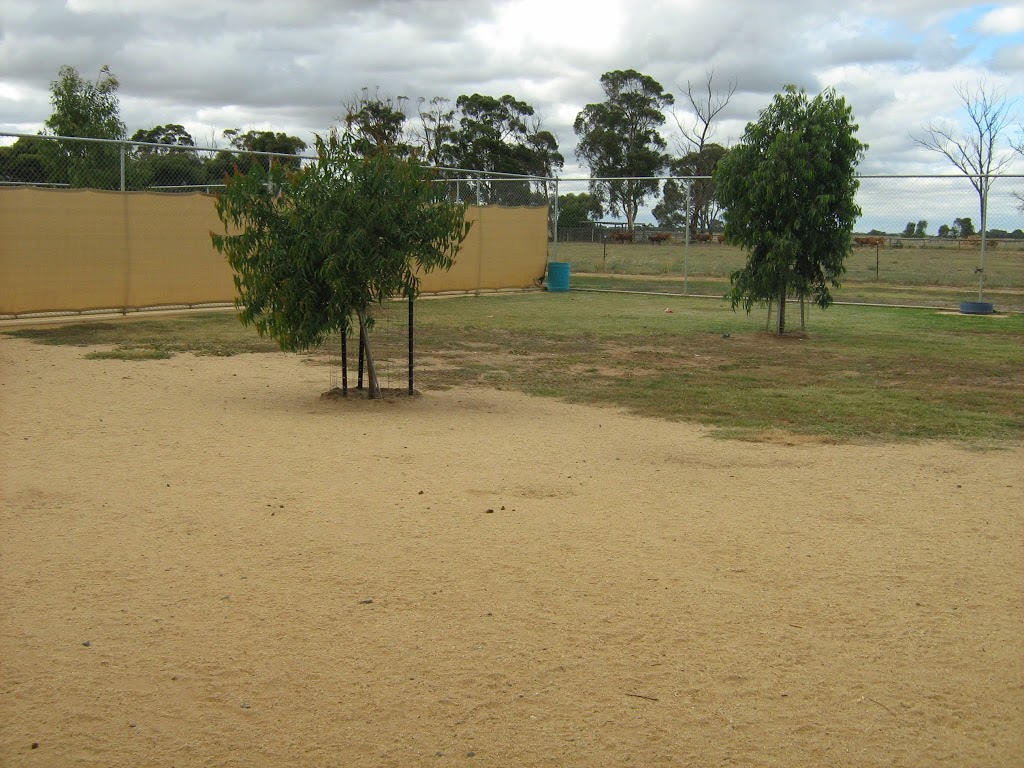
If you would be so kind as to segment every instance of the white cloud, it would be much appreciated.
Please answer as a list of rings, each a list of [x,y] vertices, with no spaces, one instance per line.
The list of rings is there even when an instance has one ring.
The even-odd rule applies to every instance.
[[[951,24],[978,5],[954,0],[849,0],[840,8],[814,0],[712,2],[708,0],[398,0],[295,0],[287,3],[253,0],[182,0],[170,5],[138,0],[35,0],[4,4],[0,52],[0,130],[36,131],[50,114],[49,84],[62,64],[71,64],[88,78],[108,63],[121,82],[122,113],[129,130],[174,122],[187,126],[201,143],[228,127],[271,127],[306,139],[334,124],[344,101],[364,87],[392,96],[454,99],[462,94],[513,95],[530,103],[558,138],[570,173],[575,143],[572,122],[583,105],[603,98],[598,78],[609,70],[634,68],[652,76],[680,99],[688,80],[701,87],[707,71],[714,69],[716,82],[738,81],[738,89],[723,116],[715,141],[734,144],[745,127],[787,82],[814,90],[833,85],[848,99],[861,123],[862,139],[873,145],[868,159],[876,169],[926,167],[907,135],[936,115],[957,116],[958,102],[952,85],[986,73],[1003,84],[1009,95],[1020,95],[1024,48],[1007,30],[1020,30],[1022,3],[1004,4],[979,17],[974,33],[985,38],[989,72],[970,60],[975,50],[950,31]],[[677,130],[670,116],[665,133]]]
[[[977,23],[976,28],[980,34],[997,36],[1017,34],[1024,31],[1024,3],[1015,3],[994,9],[984,14]]]

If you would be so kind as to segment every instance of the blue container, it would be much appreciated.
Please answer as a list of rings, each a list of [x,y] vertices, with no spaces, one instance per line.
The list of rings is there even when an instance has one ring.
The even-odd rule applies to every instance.
[[[985,315],[994,313],[994,309],[992,304],[987,302],[979,302],[965,301],[960,303],[960,310],[961,314],[978,314]]]
[[[564,292],[569,291],[570,283],[570,263],[566,262],[549,262],[548,268],[547,290],[550,292]]]

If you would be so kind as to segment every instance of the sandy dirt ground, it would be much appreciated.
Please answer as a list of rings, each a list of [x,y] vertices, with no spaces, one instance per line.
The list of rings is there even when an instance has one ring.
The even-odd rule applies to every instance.
[[[45,347],[0,335],[0,766],[18,766],[1019,766],[1024,764],[1024,448],[982,451],[945,444],[888,445],[758,444],[717,440],[705,429],[487,389],[461,389],[388,402],[320,400],[330,384],[326,367],[284,354],[137,362],[84,360],[83,349]]]

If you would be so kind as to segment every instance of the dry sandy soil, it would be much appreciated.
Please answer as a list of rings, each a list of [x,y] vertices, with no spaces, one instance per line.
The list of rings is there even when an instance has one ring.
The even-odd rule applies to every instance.
[[[326,369],[283,354],[129,362],[82,359],[83,349],[44,347],[0,336],[0,766],[722,766],[1021,766],[1024,757],[1024,447],[982,452],[948,444],[883,445],[757,444],[714,440],[705,429],[487,389],[435,392],[391,402],[320,400],[329,383]]]

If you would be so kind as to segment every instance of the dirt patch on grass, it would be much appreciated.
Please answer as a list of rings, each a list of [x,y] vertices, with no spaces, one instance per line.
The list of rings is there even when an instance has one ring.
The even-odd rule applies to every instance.
[[[417,398],[320,400],[330,373],[290,355],[176,356],[160,361],[83,360],[83,348],[38,346],[0,336],[0,693],[0,765],[334,766],[543,765],[1020,765],[1024,758],[1024,515],[1023,448],[971,452],[951,444],[825,445],[767,432],[763,443],[712,440],[704,428],[484,388],[429,391]]]

